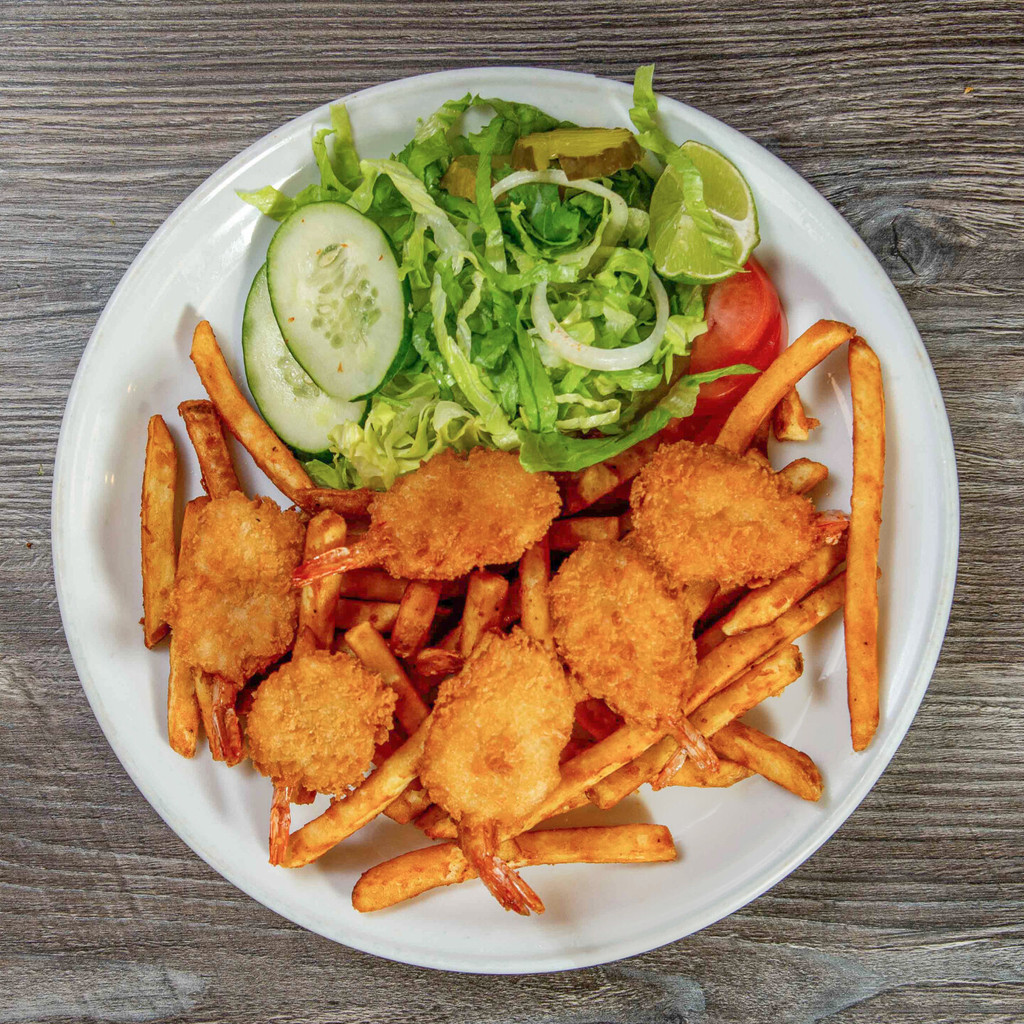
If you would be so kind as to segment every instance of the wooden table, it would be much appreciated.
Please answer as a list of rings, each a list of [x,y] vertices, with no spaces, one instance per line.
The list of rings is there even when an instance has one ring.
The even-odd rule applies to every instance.
[[[1024,1019],[1024,647],[1020,580],[1024,564],[1024,292],[1020,254],[1024,214],[1024,9],[1014,0],[831,5],[804,0],[775,3],[464,2],[460,3],[40,2],[4,0],[0,12],[0,322],[2,329],[0,388],[0,1021],[290,1021],[628,1024],[680,1022],[1018,1022]],[[282,122],[333,97],[396,77],[457,66],[521,63],[588,71],[628,81],[637,63],[657,61],[659,87],[745,131],[809,179],[853,224],[897,284],[924,338],[942,386],[957,446],[963,514],[959,586],[943,656],[916,722],[883,779],[833,839],[794,874],[740,913],[672,946],[608,967],[530,978],[463,977],[386,963],[332,944],[273,915],[212,872],[159,820],[116,761],[85,701],[61,632],[50,562],[49,511],[53,457],[67,391],[91,329],[116,283],[147,238],[190,191],[228,158]]]

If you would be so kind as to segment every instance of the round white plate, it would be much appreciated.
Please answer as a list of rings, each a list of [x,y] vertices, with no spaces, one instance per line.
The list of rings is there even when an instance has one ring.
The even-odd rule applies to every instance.
[[[114,292],[83,355],[66,409],[57,456],[52,523],[57,590],[68,643],[89,701],[114,751],[144,795],[172,829],[218,872],[274,911],[333,940],[394,960],[452,970],[499,973],[552,971],[607,962],[673,941],[726,916],[791,872],[839,827],[876,781],[909,727],[938,657],[952,598],[958,535],[958,496],[951,438],[937,383],[916,329],[891,283],[864,244],[820,195],[780,161],[734,130],[687,106],[661,98],[662,121],[672,138],[707,141],[735,161],[754,188],[764,240],[757,253],[780,289],[793,337],[820,316],[854,323],[881,357],[888,396],[889,453],[882,556],[882,713],[880,730],[867,753],[850,752],[841,626],[838,616],[805,640],[806,675],[749,719],[815,758],[827,783],[819,804],[808,804],[756,777],[725,791],[673,790],[634,797],[609,814],[583,813],[585,821],[657,821],[671,826],[680,859],[666,865],[546,867],[526,872],[548,906],[545,915],[524,919],[505,913],[477,883],[443,889],[387,911],[361,916],[350,905],[351,885],[367,866],[422,843],[419,832],[381,818],[312,866],[296,871],[270,868],[266,848],[271,786],[246,764],[231,770],[211,762],[203,748],[191,762],[174,755],[165,739],[166,650],[146,651],[140,631],[139,500],[147,417],[162,412],[180,445],[188,497],[199,493],[198,475],[175,408],[179,401],[203,395],[187,353],[196,320],[209,318],[241,382],[240,322],[247,286],[261,262],[275,225],[235,197],[235,191],[273,183],[295,189],[313,179],[310,134],[329,117],[326,105],[282,127],[228,162],[179,207],[146,245]],[[509,68],[448,72],[395,82],[358,93],[347,100],[358,146],[364,156],[385,156],[402,148],[421,116],[467,91],[525,101],[582,124],[627,125],[632,90],[624,84],[564,72]],[[777,447],[777,463],[805,454],[833,468],[818,507],[849,507],[850,431],[845,353],[839,352],[801,387],[808,409],[823,421],[810,443]],[[254,469],[248,486],[278,496]]]

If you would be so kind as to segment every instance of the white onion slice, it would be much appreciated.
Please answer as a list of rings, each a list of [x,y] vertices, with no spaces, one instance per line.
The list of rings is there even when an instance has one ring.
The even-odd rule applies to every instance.
[[[521,185],[530,184],[553,184],[595,194],[608,201],[610,205],[610,214],[601,239],[601,245],[610,247],[616,245],[627,225],[629,207],[625,200],[615,192],[589,179],[570,180],[563,171],[551,169],[536,171],[519,171],[511,174],[497,182],[491,189],[492,197],[495,201],[506,192]]]
[[[534,323],[544,343],[567,362],[589,369],[608,371],[635,369],[650,360],[664,336],[670,312],[667,291],[653,270],[650,274],[649,288],[655,303],[656,320],[651,332],[645,340],[632,345],[615,349],[596,348],[576,341],[556,320],[547,300],[547,283],[542,281],[535,286],[531,302],[531,311]]]

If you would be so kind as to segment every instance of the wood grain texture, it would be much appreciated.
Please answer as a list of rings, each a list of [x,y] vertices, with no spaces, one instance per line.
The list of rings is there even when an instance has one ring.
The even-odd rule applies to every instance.
[[[3,0],[0,11],[0,792],[0,1021],[251,1021],[551,1024],[1018,1022],[1024,1019],[1024,632],[1020,610],[1024,559],[1024,285],[1019,251],[1024,208],[1024,14],[1017,0],[825,4],[818,2],[462,2],[57,2]],[[518,63],[582,70],[627,80],[638,63],[657,61],[659,88],[745,131],[808,178],[858,230],[896,283],[924,338],[944,393],[958,451],[963,520],[958,590],[942,660],[912,730],[882,780],[836,836],[801,868],[749,907],[690,939],[609,967],[519,979],[443,975],[386,963],[332,944],[277,918],[213,873],[168,830],[132,785],[99,731],[77,681],[61,630],[50,564],[49,505],[53,458],[64,402],[83,347],[108,296],[144,242],[181,200],[225,160],[289,118],[351,90],[405,75],[460,66]]]

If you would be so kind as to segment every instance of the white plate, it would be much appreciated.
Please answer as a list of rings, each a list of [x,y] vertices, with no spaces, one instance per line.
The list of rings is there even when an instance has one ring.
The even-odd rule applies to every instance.
[[[324,106],[272,133],[221,168],[176,210],[144,248],[114,292],[84,353],[66,409],[57,456],[52,519],[55,573],[65,631],[84,689],[110,744],[143,794],[176,833],[221,874],[272,910],[329,938],[387,958],[435,968],[496,973],[552,971],[607,962],[676,940],[733,912],[792,871],[839,827],[879,777],[910,725],[936,662],[951,604],[958,537],[958,499],[951,436],[936,381],[919,336],[897,293],[862,241],[807,183],[755,143],[697,110],[663,98],[660,113],[672,138],[704,140],[734,159],[754,188],[764,241],[757,253],[778,285],[794,336],[820,316],[853,322],[880,354],[887,386],[889,451],[882,561],[882,726],[866,754],[850,752],[841,626],[833,620],[804,642],[806,676],[751,719],[814,757],[825,775],[826,795],[811,805],[757,778],[725,791],[670,791],[633,798],[603,820],[653,820],[670,825],[681,855],[676,863],[656,866],[564,866],[527,872],[549,909],[529,920],[504,913],[477,883],[453,887],[379,914],[359,915],[350,906],[351,885],[365,867],[421,842],[418,832],[380,819],[308,869],[290,871],[268,867],[266,848],[271,785],[245,765],[229,770],[202,754],[187,762],[171,752],[165,738],[166,651],[147,652],[141,638],[138,505],[147,417],[160,411],[191,462],[175,406],[203,392],[187,356],[192,329],[199,318],[209,318],[240,381],[240,321],[247,285],[261,262],[274,225],[235,197],[235,189],[311,181],[310,133],[329,116]],[[416,123],[444,100],[471,91],[533,103],[582,124],[627,125],[632,91],[624,84],[564,72],[508,68],[449,72],[395,82],[358,93],[347,100],[360,152],[379,157],[402,148]],[[810,443],[778,450],[781,461],[803,454],[827,462],[833,473],[819,507],[848,507],[851,471],[845,353],[837,353],[803,386],[804,399],[823,424]],[[276,493],[252,470],[248,481],[265,493]],[[190,497],[200,490],[192,468],[186,481]]]

